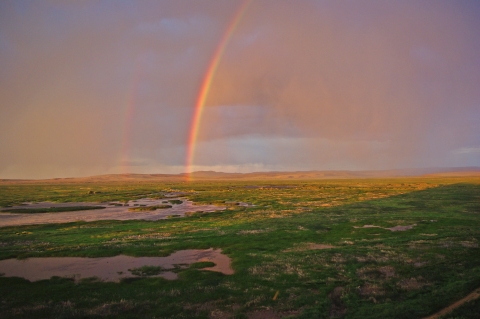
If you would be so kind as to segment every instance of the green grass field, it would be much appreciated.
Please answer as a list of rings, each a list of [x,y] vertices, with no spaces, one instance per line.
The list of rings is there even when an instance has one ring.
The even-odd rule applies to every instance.
[[[476,178],[412,178],[408,179],[382,179],[296,181],[231,181],[176,183],[127,183],[115,182],[99,184],[0,184],[0,205],[4,207],[30,201],[79,202],[127,201],[172,191],[187,192],[186,197],[196,203],[246,202],[256,205],[251,208],[228,204],[226,210],[212,213],[195,213],[187,217],[153,221],[105,221],[39,225],[0,228],[0,259],[59,256],[97,257],[123,254],[133,256],[166,256],[177,250],[219,248],[232,259],[233,276],[202,270],[206,265],[192,266],[178,271],[179,280],[147,277],[126,279],[118,283],[87,279],[76,282],[68,278],[53,277],[49,280],[30,282],[21,278],[0,277],[0,318],[337,318],[422,318],[435,313],[480,287],[480,180]],[[445,318],[480,318],[479,299],[459,307]],[[392,231],[385,228],[411,225],[412,229]],[[140,270],[146,273],[159,271],[149,267]]]

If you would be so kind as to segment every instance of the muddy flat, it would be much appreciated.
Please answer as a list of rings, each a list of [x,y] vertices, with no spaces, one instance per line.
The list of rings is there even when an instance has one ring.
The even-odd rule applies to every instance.
[[[226,207],[222,206],[208,205],[195,205],[189,200],[177,198],[172,198],[168,200],[177,199],[182,200],[182,204],[175,204],[170,208],[136,212],[129,211],[129,208],[138,207],[141,205],[149,206],[158,205],[164,205],[165,199],[150,199],[146,198],[128,202],[125,206],[113,206],[118,202],[104,203],[50,203],[46,202],[38,203],[26,203],[25,205],[9,207],[8,209],[19,209],[57,207],[86,206],[105,206],[105,209],[97,210],[87,210],[66,212],[46,213],[31,213],[27,214],[9,213],[4,213],[0,212],[0,227],[38,224],[59,223],[63,223],[79,221],[116,220],[156,220],[165,219],[172,215],[176,215],[183,218],[187,212],[196,212],[200,211],[207,212],[211,212],[225,209]]]
[[[166,257],[134,257],[122,255],[111,257],[92,258],[74,257],[59,257],[29,258],[24,260],[10,259],[0,261],[0,272],[9,277],[21,277],[31,281],[35,281],[49,279],[53,276],[66,277],[73,278],[77,280],[84,278],[96,277],[104,281],[117,281],[123,278],[138,277],[129,270],[146,266],[158,266],[166,270],[155,276],[161,277],[171,280],[177,279],[177,274],[169,270],[179,265],[183,268],[187,268],[189,264],[206,261],[215,263],[215,266],[201,269],[204,270],[220,272],[229,275],[234,273],[231,264],[230,258],[222,253],[221,249],[211,249],[204,250],[184,250],[178,251]]]

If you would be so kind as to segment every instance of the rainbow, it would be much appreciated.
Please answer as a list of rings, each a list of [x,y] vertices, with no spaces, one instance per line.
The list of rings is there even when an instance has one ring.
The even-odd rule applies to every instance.
[[[212,81],[224,52],[227,45],[231,37],[247,9],[252,0],[245,0],[234,15],[229,25],[223,35],[211,59],[199,90],[195,105],[194,113],[189,134],[187,148],[186,168],[187,172],[187,180],[191,180],[193,176],[191,176],[195,150],[196,142],[200,125],[202,114],[209,91],[211,87]]]

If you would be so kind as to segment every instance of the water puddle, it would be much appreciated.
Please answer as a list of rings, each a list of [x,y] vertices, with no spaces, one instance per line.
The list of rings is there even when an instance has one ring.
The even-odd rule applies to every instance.
[[[174,197],[166,199],[150,199],[148,198],[133,200],[126,203],[115,202],[95,203],[82,202],[68,203],[53,203],[49,202],[31,203],[25,203],[21,205],[0,209],[0,227],[25,225],[34,224],[63,223],[79,221],[116,220],[154,220],[165,219],[173,217],[184,217],[186,213],[197,212],[211,212],[225,209],[225,206],[205,205],[196,205],[184,198]],[[48,213],[12,213],[2,212],[2,210],[23,209],[48,208],[53,207],[74,207],[76,206],[102,206],[106,208],[98,210],[98,209],[75,211]],[[166,204],[173,207],[153,210],[148,210],[130,211],[135,208],[153,206],[165,206]]]
[[[56,257],[30,258],[23,260],[14,259],[0,260],[0,273],[8,277],[22,277],[28,280],[33,281],[48,279],[54,276],[73,278],[77,281],[84,278],[96,277],[104,281],[118,281],[123,278],[140,277],[132,274],[132,270],[146,266],[161,267],[162,271],[151,277],[162,277],[166,279],[173,280],[178,278],[176,273],[171,270],[188,268],[188,265],[198,262],[212,262],[216,265],[212,267],[202,268],[202,270],[214,271],[229,275],[235,273],[231,267],[231,262],[230,258],[222,253],[221,249],[210,249],[204,250],[184,250],[178,251],[166,257],[134,257],[122,255],[111,257],[92,258],[76,257]]]

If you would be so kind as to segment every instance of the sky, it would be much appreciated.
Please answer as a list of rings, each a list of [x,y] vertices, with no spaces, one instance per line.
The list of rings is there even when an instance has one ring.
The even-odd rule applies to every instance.
[[[223,0],[184,1],[70,0],[0,0],[0,178],[49,178],[121,173],[177,173],[201,170],[232,172],[317,170],[362,170],[403,168],[480,166],[480,2],[468,0],[341,1]],[[203,106],[190,167],[186,167],[189,143],[196,103],[209,66],[221,41],[228,35]],[[225,34],[242,6],[246,8],[232,32]]]

